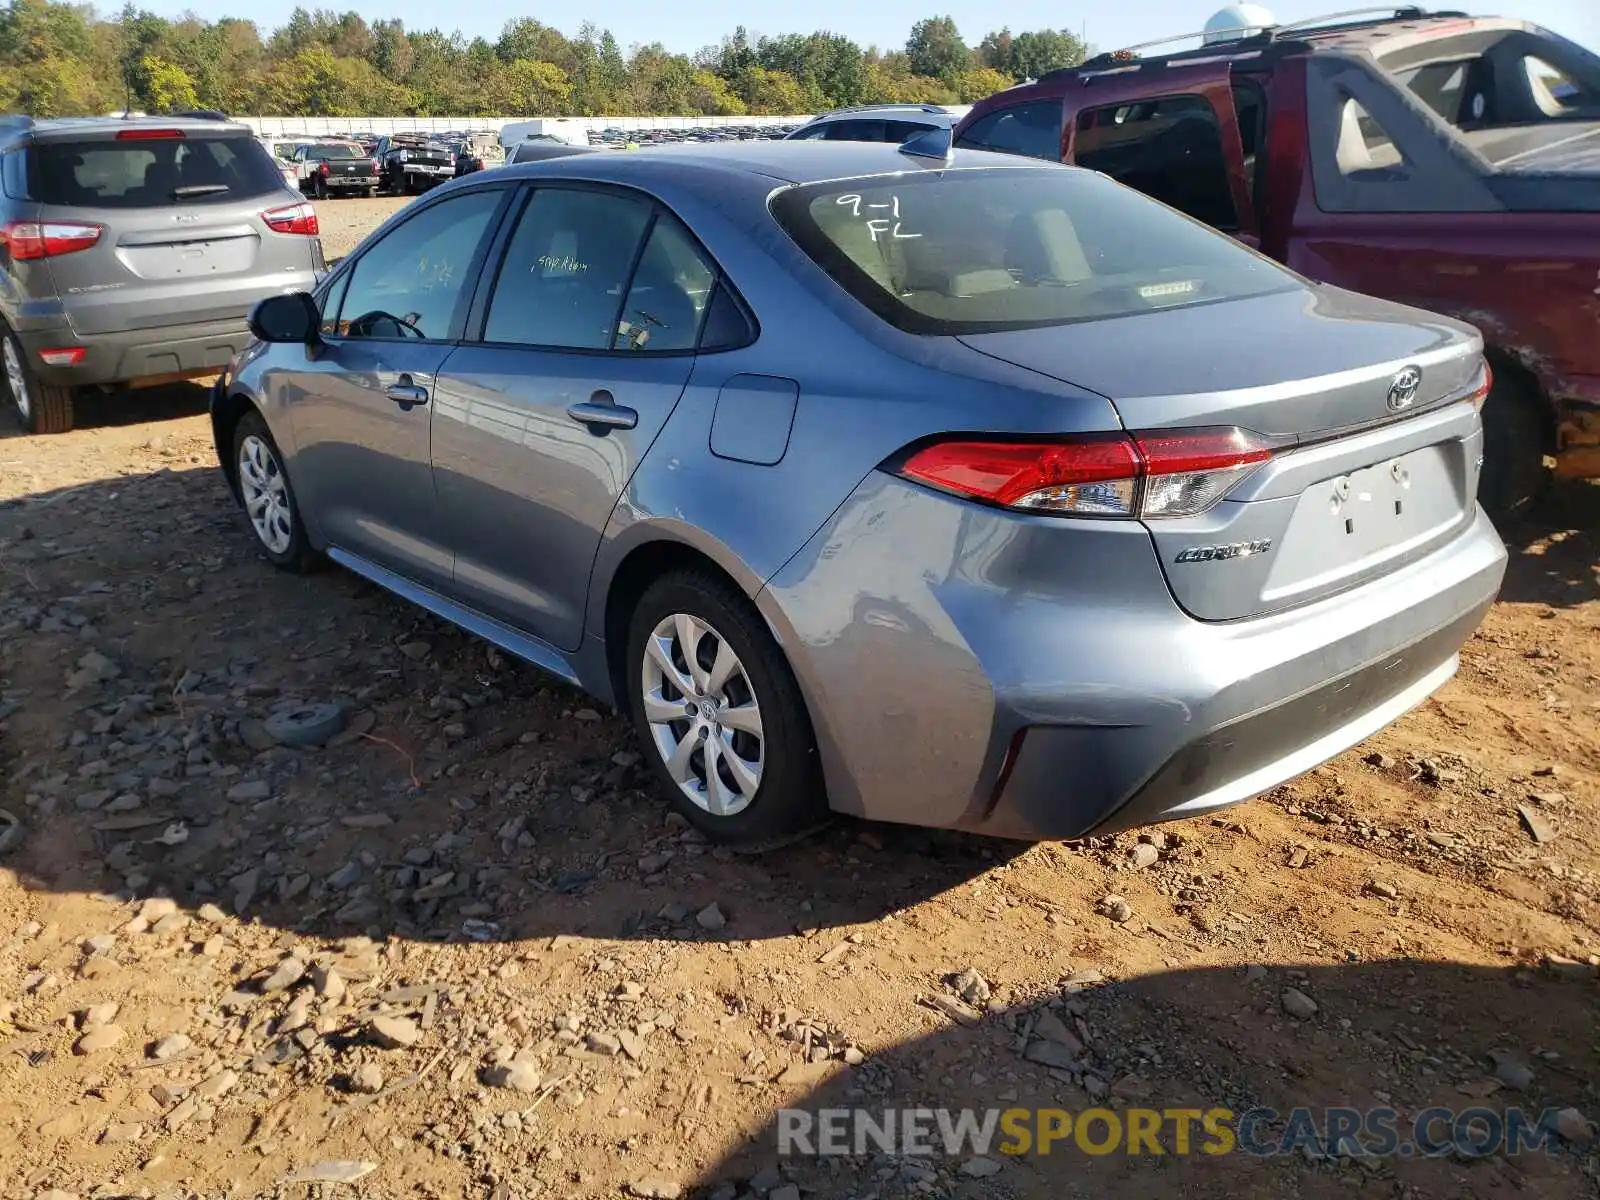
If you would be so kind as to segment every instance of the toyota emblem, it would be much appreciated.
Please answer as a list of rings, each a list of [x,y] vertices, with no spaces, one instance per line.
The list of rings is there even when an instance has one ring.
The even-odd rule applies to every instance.
[[[1392,381],[1387,394],[1387,407],[1392,412],[1398,412],[1407,408],[1414,402],[1419,391],[1422,377],[1421,368],[1414,366],[1407,366],[1396,375]]]

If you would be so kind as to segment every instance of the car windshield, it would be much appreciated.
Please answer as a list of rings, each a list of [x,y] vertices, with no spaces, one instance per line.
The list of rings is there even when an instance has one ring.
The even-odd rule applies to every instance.
[[[962,169],[873,177],[791,188],[773,199],[773,213],[808,255],[855,298],[897,328],[920,334],[975,333],[1057,325],[1237,299],[1301,286],[1296,277],[1222,235],[1096,173],[1066,168]]]
[[[277,193],[284,187],[281,172],[259,142],[249,135],[227,137],[146,137],[116,141],[48,141],[36,143],[30,158],[30,198],[54,207],[133,208],[240,200]]]
[[[320,145],[308,149],[308,156],[320,159],[352,159],[365,157],[364,153],[357,147],[349,145]]]

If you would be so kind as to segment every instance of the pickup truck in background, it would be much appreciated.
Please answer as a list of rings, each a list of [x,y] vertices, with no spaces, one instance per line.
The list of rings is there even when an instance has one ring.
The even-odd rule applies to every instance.
[[[377,163],[358,144],[342,142],[316,142],[299,145],[290,159],[295,166],[299,190],[315,199],[326,199],[331,195],[376,195],[379,180]]]
[[[438,184],[454,178],[456,174],[455,157],[447,147],[421,135],[396,134],[380,138],[372,156],[378,162],[381,189],[398,193],[423,192]]]
[[[1528,22],[1401,8],[1357,19],[1332,18],[1249,31],[1184,52],[1148,57],[1121,50],[996,94],[977,104],[954,131],[955,145],[1061,160],[1105,173],[1236,237],[1312,280],[1391,299],[1465,320],[1482,330],[1495,381],[1482,413],[1487,437],[1479,498],[1498,520],[1528,507],[1550,475],[1600,477],[1600,56]]]

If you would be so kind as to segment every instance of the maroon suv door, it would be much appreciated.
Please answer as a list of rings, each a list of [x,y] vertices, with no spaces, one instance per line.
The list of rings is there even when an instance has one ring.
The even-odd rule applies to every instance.
[[[1135,63],[1082,73],[1083,84],[1065,97],[1063,160],[1106,174],[1254,246],[1259,246],[1259,230],[1253,197],[1254,144],[1248,155],[1242,138],[1230,62],[1218,61],[1152,70]]]

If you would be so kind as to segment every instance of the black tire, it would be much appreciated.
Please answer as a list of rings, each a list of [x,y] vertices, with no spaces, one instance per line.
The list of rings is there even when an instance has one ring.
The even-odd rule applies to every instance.
[[[1538,397],[1510,373],[1497,374],[1482,411],[1484,431],[1484,464],[1480,475],[1478,497],[1485,510],[1498,525],[1515,519],[1530,509],[1548,485],[1550,474],[1544,463],[1547,439],[1546,423]]]
[[[781,651],[750,601],[730,584],[706,572],[688,569],[667,573],[644,590],[630,621],[623,678],[624,702],[648,760],[678,812],[709,838],[730,843],[761,841],[805,830],[826,817],[827,808],[814,735],[801,692]],[[725,639],[740,665],[723,690],[723,695],[758,705],[761,725],[759,783],[743,808],[728,815],[714,814],[690,798],[674,779],[645,710],[644,676],[647,644],[658,625],[682,613],[709,627],[699,644],[702,657],[716,653],[716,639]],[[687,717],[679,723],[683,740],[692,742],[697,731],[702,733],[688,764],[705,786],[704,744],[719,733],[698,731]],[[737,750],[746,735],[729,733]],[[725,763],[720,779],[735,778]],[[677,725],[664,728],[676,735]]]
[[[319,566],[320,557],[310,543],[283,457],[264,420],[256,410],[252,409],[242,415],[233,432],[233,470],[239,477],[241,504],[246,522],[261,552],[279,569],[301,575]],[[252,438],[258,440],[266,452],[274,474],[282,480],[282,494],[286,505],[288,536],[284,544],[275,547],[255,524],[248,509],[249,487],[241,461],[247,442]]]
[[[74,424],[74,388],[40,382],[20,342],[10,330],[3,331],[5,356],[9,360],[3,373],[6,398],[24,429],[31,434],[48,435],[70,432]],[[19,396],[9,377],[13,366],[18,373],[24,394]]]

